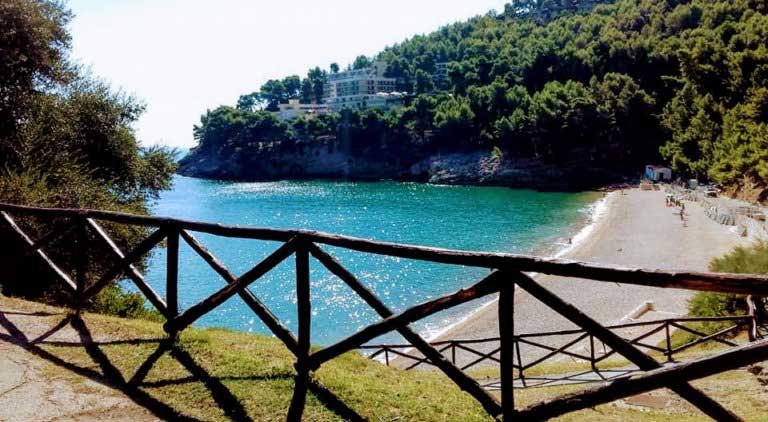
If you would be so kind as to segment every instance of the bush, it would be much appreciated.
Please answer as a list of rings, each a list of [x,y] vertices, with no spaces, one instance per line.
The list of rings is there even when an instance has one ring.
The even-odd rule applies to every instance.
[[[158,197],[160,191],[169,188],[176,166],[171,149],[154,147],[142,147],[133,127],[145,107],[136,99],[112,88],[106,83],[94,77],[69,59],[70,37],[67,26],[72,15],[62,2],[55,0],[3,0],[0,7],[0,92],[0,202],[46,207],[91,208],[147,215],[151,200]],[[57,303],[71,303],[71,295],[40,261],[26,252],[26,247],[16,234],[0,221],[0,283],[5,294]],[[75,274],[74,260],[82,251],[87,255],[86,284],[94,283],[116,260],[91,232],[87,241],[81,243],[76,235],[70,233],[45,246],[46,253],[66,274]],[[144,300],[113,285],[95,305],[116,314],[142,314]],[[12,213],[17,224],[34,240],[56,229],[72,227],[70,218],[36,218]],[[120,249],[129,250],[145,236],[146,228],[102,222],[102,226]],[[141,270],[146,261],[140,260],[134,264]]]
[[[768,242],[760,241],[749,247],[738,247],[722,257],[713,259],[709,266],[711,271],[717,272],[763,274],[768,274]],[[688,305],[689,315],[698,317],[743,315],[748,311],[743,295],[704,292],[700,292],[690,299]]]
[[[109,285],[95,296],[93,302],[91,309],[95,312],[122,317],[131,318],[139,318],[159,322],[164,320],[162,316],[157,310],[146,308],[146,301],[140,292],[130,292],[126,291],[118,285]]]

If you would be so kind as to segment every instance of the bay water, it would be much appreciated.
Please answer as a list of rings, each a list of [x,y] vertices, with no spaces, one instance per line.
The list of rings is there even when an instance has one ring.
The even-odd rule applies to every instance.
[[[596,193],[559,193],[491,187],[461,187],[392,182],[287,181],[250,183],[214,181],[175,176],[173,189],[165,192],[152,208],[155,215],[232,225],[294,229],[308,229],[384,241],[466,250],[552,255],[588,222],[591,207],[600,196]],[[324,247],[396,312],[420,302],[469,286],[488,274],[490,270],[430,263],[368,254],[331,247]],[[312,344],[328,345],[380,318],[344,284],[315,261],[311,259]],[[291,331],[297,329],[294,259],[288,259],[251,285],[251,289]],[[181,240],[179,302],[182,310],[198,302],[224,286],[225,282]],[[281,245],[277,242],[234,239],[194,233],[234,274],[241,275]],[[269,335],[268,330],[237,295],[196,322],[196,326],[217,326]],[[428,337],[460,319],[484,301],[480,300],[443,312],[412,326]],[[165,249],[158,248],[150,258],[146,279],[159,293],[165,294]],[[390,335],[381,340],[394,341],[396,336]]]

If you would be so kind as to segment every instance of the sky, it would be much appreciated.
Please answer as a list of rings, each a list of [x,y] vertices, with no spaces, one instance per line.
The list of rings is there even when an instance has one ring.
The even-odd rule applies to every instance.
[[[73,39],[72,58],[118,89],[135,96],[146,104],[147,110],[134,127],[143,145],[161,144],[173,147],[194,147],[192,129],[204,112],[223,104],[234,105],[239,95],[255,91],[267,80],[294,74],[305,76],[308,68],[316,66],[327,69],[333,61],[345,66],[360,54],[373,55],[384,48],[414,35],[428,33],[444,25],[493,10],[501,11],[506,0],[326,0],[322,1],[302,0],[69,0],[68,5],[75,15],[70,27]]]

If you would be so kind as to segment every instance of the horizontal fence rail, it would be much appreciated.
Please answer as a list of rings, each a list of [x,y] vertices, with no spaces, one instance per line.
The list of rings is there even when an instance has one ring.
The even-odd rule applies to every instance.
[[[461,251],[374,241],[313,231],[229,226],[162,217],[144,216],[96,210],[42,208],[0,203],[0,216],[7,232],[19,240],[18,255],[36,257],[74,298],[74,306],[79,310],[111,282],[124,278],[131,280],[148,300],[166,319],[164,328],[171,338],[237,294],[296,358],[296,381],[293,399],[287,413],[288,420],[301,419],[312,372],[342,354],[356,350],[373,350],[372,357],[412,359],[410,366],[431,365],[443,372],[453,383],[476,399],[489,415],[510,420],[514,417],[537,419],[548,418],[658,388],[667,387],[716,420],[739,420],[738,416],[687,383],[704,376],[768,359],[768,343],[753,336],[751,345],[737,346],[724,337],[745,324],[754,335],[759,319],[756,304],[762,302],[750,297],[750,316],[716,320],[735,324],[710,335],[685,326],[694,319],[674,319],[609,326],[601,325],[527,275],[533,272],[572,278],[648,286],[768,296],[768,276],[649,270],[512,254]],[[360,252],[451,265],[488,268],[491,274],[466,288],[416,305],[399,313],[393,310],[322,246],[331,246]],[[589,362],[593,367],[613,355],[620,355],[643,372],[605,385],[520,409],[515,408],[513,388],[515,378],[525,383],[527,370],[559,355]],[[310,264],[318,263],[337,277],[380,316],[380,320],[325,348],[312,348],[311,322],[312,316]],[[428,342],[408,326],[436,313],[493,294],[498,294],[499,337],[489,339]],[[295,262],[298,332],[293,334],[248,287],[291,257]],[[205,233],[217,236],[282,242],[272,253],[238,277],[219,261],[192,233]],[[223,279],[221,289],[187,309],[179,309],[179,245],[182,240]],[[514,296],[516,286],[524,290],[580,328],[554,333],[514,334]],[[163,242],[167,246],[166,297],[161,297],[147,282],[134,264]],[[701,343],[713,341],[732,347],[728,352],[698,361],[664,366],[651,355],[660,352],[665,360],[672,361],[675,354]],[[500,367],[500,399],[463,371],[484,362],[492,362]],[[126,251],[121,250],[102,224],[147,227],[149,235]],[[72,262],[60,267],[45,250],[48,246],[65,237],[76,236],[78,247]],[[112,264],[100,275],[87,274],[88,251],[95,247],[107,252]],[[15,219],[19,217],[59,222],[51,232],[35,233],[36,240]],[[410,344],[370,346],[370,340],[397,331]],[[699,338],[687,344],[671,347],[670,329],[686,330]],[[521,359],[520,346],[541,348],[543,355],[526,363]],[[564,345],[552,346],[541,339],[554,336],[573,336]],[[625,339],[617,331],[628,327],[646,329],[642,333]],[[456,350],[477,356],[471,362],[458,364]],[[666,346],[648,343],[648,338],[664,332]],[[496,342],[488,351],[478,349],[478,343]],[[586,352],[573,349],[576,345],[587,344]],[[61,268],[73,268],[74,277]]]

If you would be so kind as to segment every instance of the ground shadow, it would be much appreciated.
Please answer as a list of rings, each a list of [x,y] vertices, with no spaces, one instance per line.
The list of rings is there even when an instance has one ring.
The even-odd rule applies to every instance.
[[[68,314],[43,334],[33,339],[28,338],[21,328],[8,319],[6,315],[43,316],[48,317],[58,315],[47,313],[24,313],[0,311],[0,324],[9,334],[0,333],[0,340],[17,346],[62,368],[119,391],[157,417],[166,420],[196,421],[200,420],[184,414],[184,409],[175,408],[151,395],[142,389],[199,382],[210,392],[211,397],[227,419],[235,421],[252,421],[242,403],[225,385],[224,381],[241,380],[266,380],[280,378],[291,378],[296,380],[294,394],[289,411],[288,420],[293,415],[301,415],[307,391],[311,392],[325,407],[345,420],[365,420],[360,415],[346,405],[330,391],[314,380],[300,380],[290,373],[266,376],[254,375],[214,377],[186,351],[180,347],[170,338],[135,339],[104,341],[95,341],[87,323],[76,313]],[[156,348],[138,367],[129,379],[112,363],[101,347],[121,344],[143,345],[156,344]],[[145,379],[153,367],[166,353],[178,362],[191,374],[186,377],[145,382]],[[75,364],[44,349],[44,345],[50,346],[83,348],[87,354],[98,366],[99,370]],[[80,341],[52,341],[46,340],[69,325],[77,332]]]

